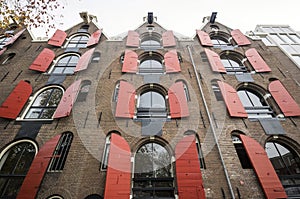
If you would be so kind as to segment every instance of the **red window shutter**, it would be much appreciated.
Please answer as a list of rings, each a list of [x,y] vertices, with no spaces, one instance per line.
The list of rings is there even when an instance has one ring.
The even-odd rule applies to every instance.
[[[77,80],[67,88],[63,95],[59,104],[54,114],[53,118],[59,118],[69,116],[71,113],[72,108],[77,96],[78,92],[80,88],[81,80]]]
[[[275,80],[270,83],[268,88],[271,94],[280,108],[283,113],[286,117],[291,116],[300,116],[300,109],[298,104],[297,103],[289,93],[284,86],[279,80]]]
[[[32,88],[30,84],[30,83],[27,82],[22,80],[18,84],[6,99],[2,104],[0,107],[0,117],[11,119],[16,119],[19,114],[29,98],[32,92]]]
[[[129,118],[133,118],[134,114],[135,106],[135,93],[136,95],[135,88],[131,84],[125,81],[120,81],[120,85],[119,90],[117,102],[115,115],[116,117]]]
[[[266,198],[272,199],[277,198],[287,198],[287,196],[283,187],[274,169],[272,164],[269,159],[264,149],[258,142],[251,138],[244,135],[240,135],[240,138],[251,162],[255,172],[257,175],[259,181],[265,194]]]
[[[167,31],[163,33],[162,36],[163,46],[166,47],[172,47],[176,46],[176,43],[175,38],[173,32],[174,31]]]
[[[48,44],[51,45],[59,47],[62,46],[67,36],[67,33],[61,30],[57,29],[53,36],[49,39]]]
[[[55,57],[55,53],[51,50],[47,48],[44,48],[41,52],[36,58],[30,66],[29,69],[38,71],[43,72],[47,71],[48,68],[52,62]]]
[[[29,169],[25,178],[18,194],[17,199],[35,199],[38,191],[42,182],[44,176],[46,172],[51,159],[57,145],[61,136],[62,135],[57,135],[50,140],[44,144],[35,157]]]
[[[216,53],[211,50],[207,49],[204,49],[211,67],[212,71],[223,73],[226,73],[226,70],[222,62],[221,61],[220,56]]]
[[[245,54],[247,58],[256,72],[271,72],[271,69],[269,67],[263,59],[256,50],[255,48],[251,48],[246,51]]]
[[[250,45],[251,43],[243,33],[238,29],[234,30],[231,31],[231,36],[232,36],[234,40],[239,46]]]
[[[130,148],[128,144],[125,139],[118,135],[112,132],[111,137],[111,141],[109,154],[108,161],[108,166],[106,176],[106,181],[104,197],[106,199],[126,199],[130,198],[131,186],[131,155]]]
[[[140,43],[139,34],[135,31],[129,30],[131,31],[128,31],[126,46],[129,47],[139,47]]]
[[[228,111],[231,117],[244,117],[246,118],[248,116],[242,103],[236,91],[233,87],[226,83],[219,81],[218,80],[218,84],[220,89]]]
[[[124,60],[122,68],[122,72],[132,73],[136,73],[138,69],[138,57],[137,53],[131,50],[126,50],[125,53]]]
[[[184,90],[183,83],[180,81],[175,83],[169,88],[168,92],[169,104],[170,108],[170,112],[171,118],[175,118],[188,117],[189,115],[189,111],[186,96]]]
[[[18,33],[11,37],[11,39],[7,42],[6,42],[5,46],[7,46],[14,43],[22,34],[26,29],[24,29],[18,32]]]
[[[82,55],[78,61],[78,62],[74,70],[74,72],[82,71],[83,70],[87,69],[88,66],[90,62],[90,60],[94,52],[95,48],[93,48],[87,51]]]
[[[181,71],[180,64],[178,58],[177,51],[175,50],[171,50],[165,54],[164,57],[164,64],[166,69],[166,73],[170,73],[179,72]]]
[[[199,161],[197,147],[196,149],[195,136],[191,135],[185,137],[178,142],[175,149],[176,163],[175,161],[176,167],[176,173],[178,190],[179,198],[182,199],[198,199],[205,198],[205,194],[200,166],[200,162]]]
[[[213,45],[213,44],[208,33],[205,32],[200,30],[196,30],[197,34],[198,37],[202,46],[207,46],[212,47]]]
[[[100,38],[102,33],[102,30],[98,30],[94,32],[90,37],[87,44],[87,47],[97,44],[98,44]]]

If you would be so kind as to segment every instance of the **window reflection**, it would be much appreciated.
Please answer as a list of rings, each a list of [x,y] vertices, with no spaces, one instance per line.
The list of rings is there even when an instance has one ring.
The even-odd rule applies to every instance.
[[[12,146],[5,152],[1,158],[0,163],[0,194],[1,198],[15,198],[29,169],[32,162],[35,156],[37,148],[33,143],[25,141],[16,144]]]
[[[66,48],[85,48],[87,47],[87,43],[89,39],[90,38],[86,35],[80,35],[72,37],[68,44]]]
[[[146,60],[142,61],[140,65],[139,66],[139,72],[142,73],[163,73],[164,69],[162,63],[157,60],[151,59]]]
[[[139,101],[137,111],[138,111],[137,116],[140,118],[162,117],[166,117],[167,113],[166,112],[166,106],[165,97],[161,94],[155,91],[149,91],[142,93],[139,98]]]
[[[299,157],[296,153],[296,152],[286,145],[281,144],[277,142],[272,141],[268,141],[265,146],[265,149],[270,160],[281,182],[285,189],[288,196],[295,196],[295,195],[299,196],[300,194],[300,161]]]
[[[26,116],[25,114],[25,119],[51,119],[60,101],[63,94],[63,93],[62,89],[53,87],[45,90],[38,94],[35,99],[31,106],[27,112]]]
[[[227,74],[229,74],[242,73],[247,72],[247,68],[244,66],[242,62],[238,57],[230,55],[224,54],[220,55],[221,61],[226,70]]]
[[[172,172],[171,161],[171,157],[167,150],[162,146],[156,143],[148,143],[139,148],[135,156],[135,169],[133,190],[134,198],[145,198],[149,197],[153,198],[160,197],[167,197],[174,198],[174,190]]]

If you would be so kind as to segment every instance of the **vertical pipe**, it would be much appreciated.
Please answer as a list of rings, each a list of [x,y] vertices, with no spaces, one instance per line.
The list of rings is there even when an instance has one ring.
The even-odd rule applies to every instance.
[[[224,161],[218,140],[216,134],[215,129],[213,125],[213,121],[210,113],[208,107],[200,81],[197,71],[194,61],[189,45],[187,45],[187,47],[191,61],[193,66],[194,72],[196,76],[197,82],[200,92],[204,105],[206,111],[212,131],[213,135],[217,148],[221,161],[224,171],[226,179],[226,180],[228,184],[231,196],[232,199],[236,199],[235,198],[234,192],[232,187],[227,169]]]

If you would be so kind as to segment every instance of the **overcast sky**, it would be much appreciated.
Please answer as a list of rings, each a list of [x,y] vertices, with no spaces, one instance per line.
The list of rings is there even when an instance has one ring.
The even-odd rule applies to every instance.
[[[202,21],[203,17],[211,15],[212,12],[218,12],[216,21],[235,29],[239,29],[243,32],[254,30],[257,24],[285,24],[289,25],[295,30],[300,30],[300,22],[298,18],[299,8],[299,0],[286,0],[282,1],[272,0],[252,0],[248,1],[234,0],[152,0],[63,0],[65,7],[61,13],[57,18],[57,28],[65,30],[81,22],[82,20],[79,15],[80,12],[86,11],[90,14],[97,16],[98,24],[106,35],[110,37],[136,28],[143,23],[143,18],[148,12],[152,12],[157,18],[157,22],[165,28],[191,37],[195,34],[195,29],[199,29],[202,25]],[[44,36],[40,32],[38,36]]]

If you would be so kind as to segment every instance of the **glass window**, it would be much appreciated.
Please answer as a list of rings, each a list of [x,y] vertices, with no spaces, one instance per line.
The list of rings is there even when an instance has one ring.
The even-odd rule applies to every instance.
[[[71,38],[68,43],[66,47],[67,48],[85,48],[87,47],[87,43],[89,39],[89,36],[87,35],[78,35],[71,37]]]
[[[273,113],[273,112],[266,102],[263,98],[262,96],[251,90],[242,89],[237,92],[238,95],[248,115],[248,118],[271,118]]]
[[[49,171],[53,172],[54,171],[59,171],[63,170],[68,154],[72,141],[73,137],[73,135],[71,132],[67,132],[62,134],[54,152],[49,165],[48,170]]]
[[[160,61],[153,59],[146,59],[148,60],[143,60],[139,66],[139,72],[142,73],[163,73],[164,71],[164,69],[162,63]]]
[[[91,84],[91,81],[89,80],[84,80],[81,84],[81,86],[78,94],[77,97],[76,101],[78,102],[82,102],[86,101],[87,95],[88,95]]]
[[[285,41],[287,43],[294,43],[294,42],[288,35],[284,34],[280,34],[281,39]]]
[[[242,142],[238,136],[234,135],[231,136],[231,137],[237,154],[240,161],[241,165],[243,169],[252,169],[252,165],[249,159],[245,149],[242,143]]]
[[[222,93],[221,93],[218,83],[216,83],[220,80],[212,80],[211,83],[212,89],[217,100],[218,101],[223,101]]]
[[[265,146],[265,149],[270,160],[282,184],[286,191],[287,195],[294,198],[294,196],[300,196],[300,161],[299,157],[295,151],[287,145],[285,144],[274,141],[268,141]]]
[[[152,35],[148,34],[150,35],[142,36],[141,43],[141,48],[146,49],[152,49],[152,50],[156,49],[161,48],[161,36],[157,34],[150,34]]]
[[[92,56],[91,62],[94,63],[98,63],[100,60],[100,53],[98,52],[94,52]]]
[[[294,44],[292,45],[291,45],[295,50],[297,54],[300,54],[300,45],[298,44]]]
[[[298,35],[294,34],[289,34],[290,38],[296,43],[300,43],[300,39]]]
[[[7,42],[12,38],[8,36],[3,36],[1,37],[0,38],[0,50],[5,46],[6,42]]]
[[[296,55],[291,57],[293,58],[293,59],[299,66],[300,64],[300,56]]]
[[[118,96],[120,88],[120,82],[118,82],[115,87],[113,95],[113,101],[116,102],[117,102],[118,98]]]
[[[47,198],[48,199],[63,199],[63,197],[59,195],[53,195]]]
[[[171,155],[169,153],[163,146],[157,143],[152,142],[142,145],[137,151],[135,155],[134,166],[134,170],[133,187],[132,189],[134,198],[175,198],[174,193],[174,187],[173,183],[174,179],[172,173]]]
[[[279,36],[275,34],[271,34],[270,36],[276,43],[281,44],[285,43]]]
[[[273,45],[273,44],[269,39],[268,37],[261,37],[262,40],[265,45],[268,46]]]
[[[22,140],[12,144],[5,149],[1,152],[0,169],[0,194],[1,198],[16,198],[17,195],[24,179],[37,152],[37,147],[32,141],[26,140]]]
[[[30,107],[26,113],[24,119],[52,119],[52,117],[60,101],[63,94],[63,91],[61,87],[49,87],[45,89],[43,89],[39,92],[38,93],[34,99],[33,103],[30,106]]]
[[[74,70],[77,64],[79,59],[79,55],[75,54],[70,54],[66,55],[62,56],[64,57],[59,58],[57,62],[50,73],[55,74],[73,74],[74,72]]]
[[[145,93],[144,93],[140,96],[139,103],[139,107],[142,108],[149,108],[147,109],[154,108],[164,108],[166,107],[165,102],[165,98],[159,93],[154,91],[150,91]]]
[[[212,37],[211,40],[213,44],[214,48],[215,47],[221,46],[219,47],[223,46],[226,46],[231,45],[228,41],[223,38]]]
[[[108,159],[110,150],[111,138],[111,132],[106,138],[106,140],[103,153],[101,164],[101,170],[107,170],[108,164]]]
[[[296,53],[296,50],[290,45],[284,44],[286,45],[281,45],[282,48],[289,53],[292,54]]]
[[[221,60],[221,61],[226,70],[227,74],[243,73],[247,72],[247,68],[243,65],[242,61],[237,57],[229,54],[223,54],[220,56]]]

